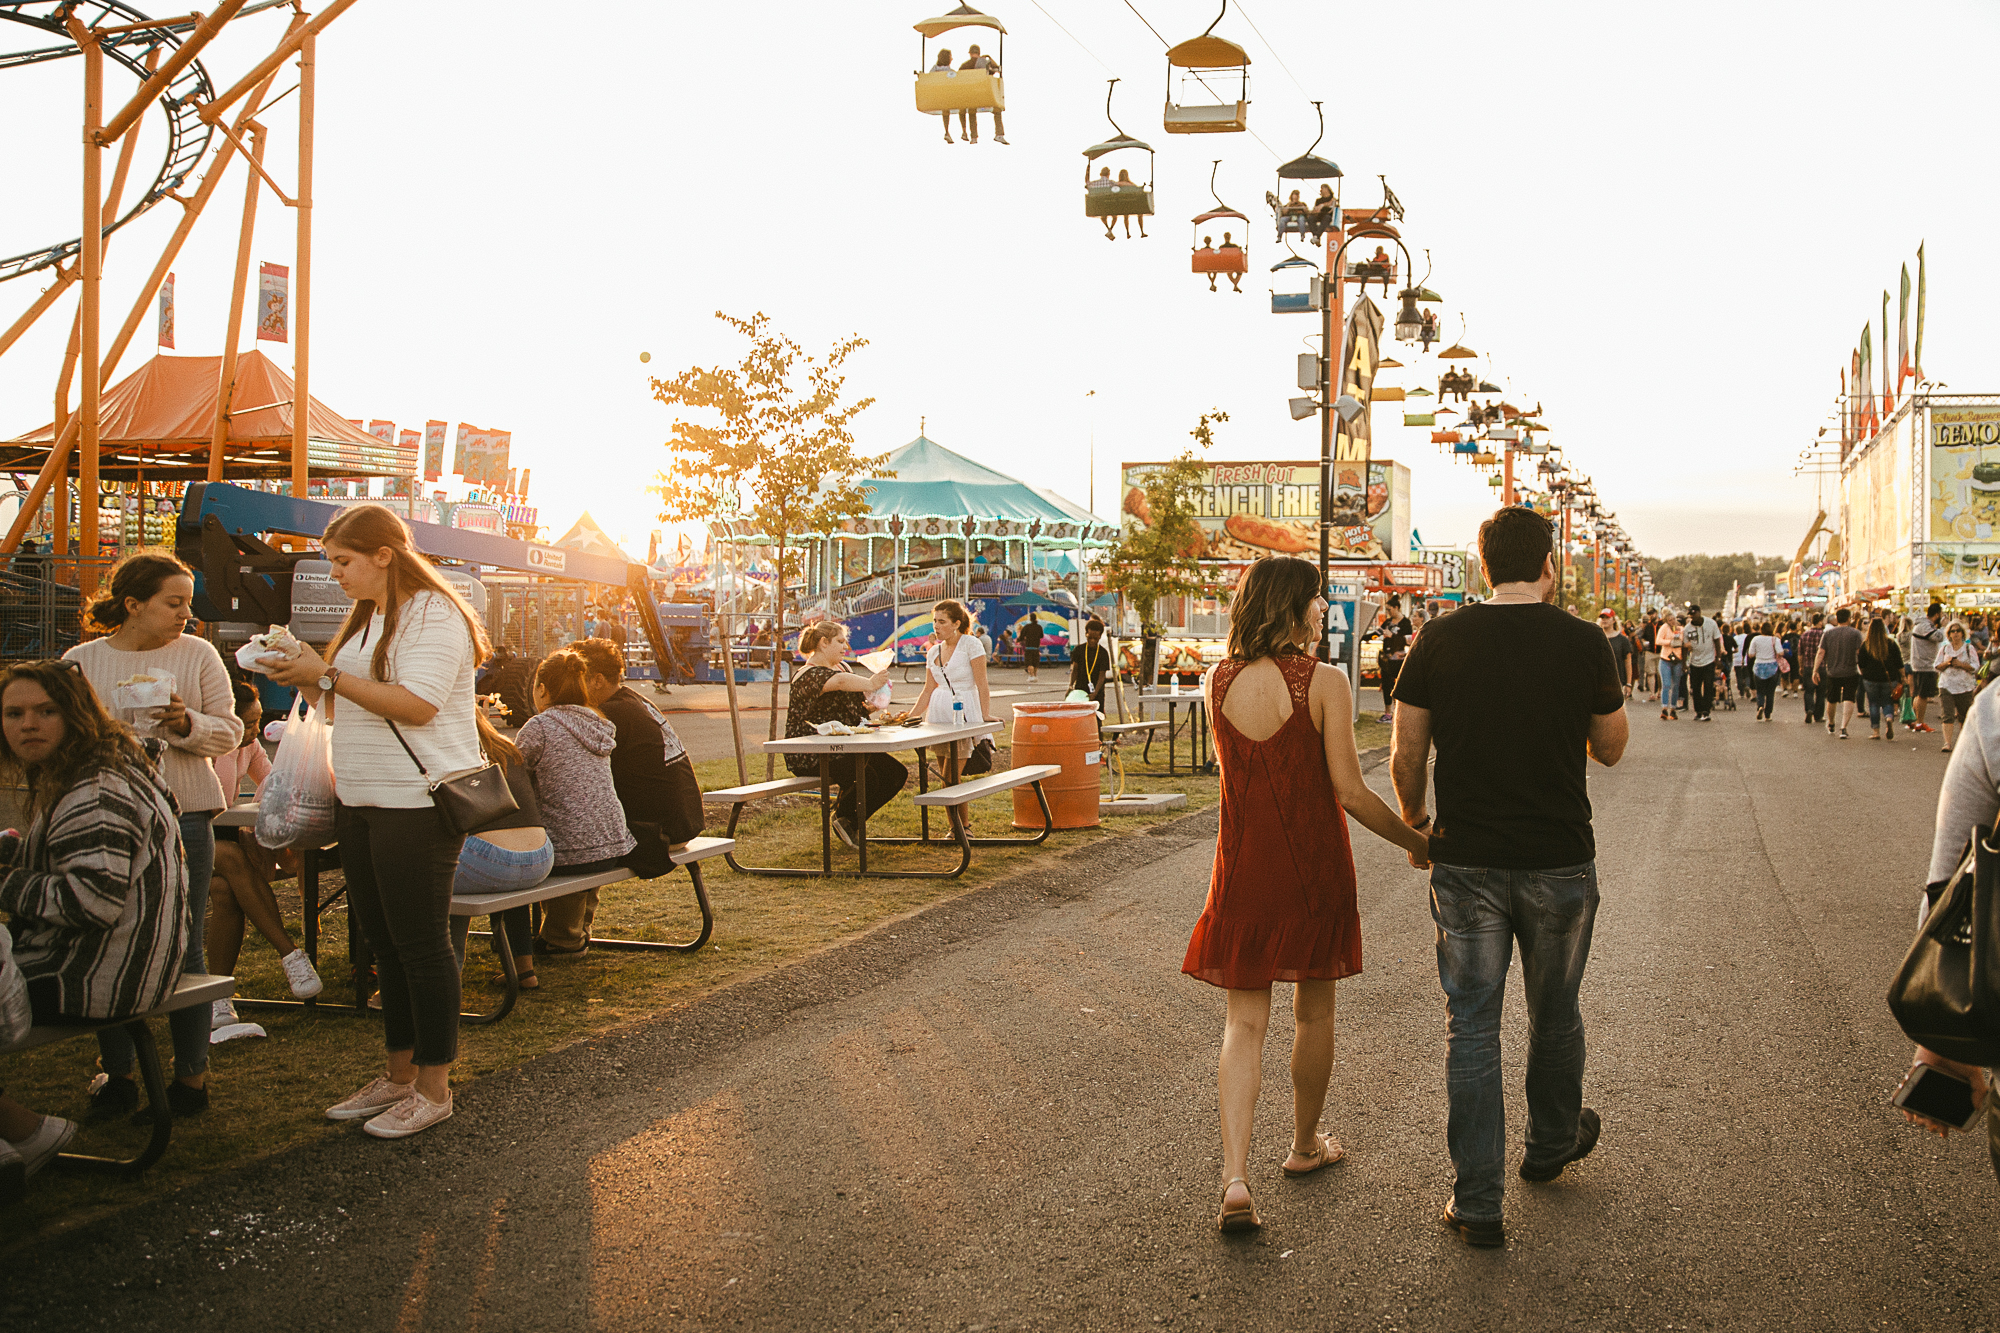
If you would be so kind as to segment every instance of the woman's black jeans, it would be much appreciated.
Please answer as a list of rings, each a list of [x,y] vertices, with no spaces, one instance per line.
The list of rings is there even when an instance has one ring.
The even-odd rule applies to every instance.
[[[412,1051],[415,1065],[444,1066],[455,1060],[460,1008],[460,973],[449,935],[449,903],[464,835],[447,833],[434,806],[406,809],[337,805],[336,829],[350,906],[375,954],[387,1051]]]

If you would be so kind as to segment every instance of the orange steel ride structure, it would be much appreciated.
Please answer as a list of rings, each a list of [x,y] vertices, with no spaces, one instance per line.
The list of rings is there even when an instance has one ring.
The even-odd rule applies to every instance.
[[[153,20],[120,0],[19,0],[0,4],[0,18],[67,35],[74,46],[0,57],[0,68],[81,54],[84,74],[81,234],[76,240],[0,262],[0,281],[54,266],[58,277],[0,337],[1,355],[73,284],[81,286],[71,343],[59,384],[49,453],[0,547],[0,555],[16,552],[56,480],[68,477],[71,452],[77,455],[80,551],[87,556],[98,550],[101,395],[234,154],[243,153],[249,168],[229,320],[207,453],[207,479],[222,479],[259,180],[296,212],[296,287],[293,295],[294,401],[308,402],[315,37],[356,0],[332,0],[314,16],[298,10],[276,48],[219,95],[196,58],[231,22],[285,1],[220,0],[212,14]],[[180,204],[184,213],[109,349],[100,347],[100,298],[105,236],[163,198]],[[260,162],[268,131],[255,117],[283,61],[299,56],[298,163],[294,197],[287,197]],[[123,218],[116,215],[142,116],[156,98],[169,120],[168,157],[152,187]],[[130,101],[106,119],[102,64],[107,53],[145,79]],[[295,496],[307,493],[309,410],[291,412],[291,482]],[[120,143],[120,155],[108,197],[102,182],[103,151]],[[179,192],[218,135],[220,140],[192,196]],[[67,549],[67,503],[56,504],[59,555]],[[81,370],[80,405],[73,416],[67,411],[70,375]],[[87,561],[80,570],[86,594],[95,585],[95,571]]]

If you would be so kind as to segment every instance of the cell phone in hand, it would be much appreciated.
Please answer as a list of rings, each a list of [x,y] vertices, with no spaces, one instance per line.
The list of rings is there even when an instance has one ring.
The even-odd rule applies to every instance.
[[[1927,1064],[1918,1064],[1906,1075],[1891,1098],[1892,1104],[1930,1120],[1962,1130],[1969,1130],[1978,1119],[1979,1110],[1975,1108],[1971,1083],[1946,1071]]]

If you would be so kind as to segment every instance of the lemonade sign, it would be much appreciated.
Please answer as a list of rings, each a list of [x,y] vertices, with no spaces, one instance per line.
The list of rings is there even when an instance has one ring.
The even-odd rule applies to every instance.
[[[1932,544],[1925,557],[1925,583],[1934,586],[1944,584],[2000,584],[2000,406],[1935,406],[1929,411],[1930,459],[1929,539]]]

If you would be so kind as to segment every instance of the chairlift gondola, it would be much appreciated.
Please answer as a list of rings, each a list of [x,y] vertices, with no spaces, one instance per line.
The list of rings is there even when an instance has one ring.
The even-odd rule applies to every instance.
[[[1313,153],[1324,133],[1324,116],[1321,102],[1313,102],[1319,118],[1320,132],[1306,152],[1277,168],[1278,187],[1276,192],[1267,192],[1266,199],[1276,222],[1278,240],[1283,241],[1289,235],[1301,236],[1316,245],[1341,220],[1338,182],[1344,176],[1338,165]],[[1316,197],[1310,201],[1303,198],[1303,191],[1314,188],[1311,182],[1318,182]],[[1288,182],[1308,182],[1302,185],[1293,185]]]
[[[1215,179],[1220,160],[1213,160],[1211,176],[1211,193],[1216,202],[1216,207],[1195,216],[1192,221],[1200,246],[1192,250],[1191,267],[1193,273],[1207,275],[1211,292],[1217,291],[1216,275],[1227,275],[1232,283],[1232,290],[1241,293],[1240,279],[1247,271],[1248,218],[1222,202],[1215,189]],[[1231,221],[1246,233],[1241,244],[1235,241],[1233,230],[1224,230],[1222,245],[1212,245],[1211,236],[1202,234],[1201,227],[1219,220]]]
[[[1107,87],[1106,115],[1116,133],[1113,138],[1085,149],[1085,216],[1103,220],[1107,239],[1117,239],[1112,231],[1114,219],[1124,218],[1127,239],[1131,238],[1131,218],[1140,218],[1140,237],[1145,238],[1144,218],[1154,213],[1153,178],[1154,151],[1149,144],[1125,134],[1111,116],[1111,100],[1118,78],[1112,78]],[[1115,181],[1108,166],[1100,166],[1096,177],[1090,173],[1100,157],[1127,149],[1145,151],[1148,155],[1147,179],[1143,185],[1131,180],[1128,168],[1121,168]]]
[[[942,16],[926,19],[912,25],[920,34],[920,68],[916,71],[915,101],[918,112],[943,117],[945,141],[950,142],[951,114],[957,111],[970,141],[977,141],[977,112],[984,109],[994,113],[996,141],[1006,143],[1001,115],[1006,108],[1003,77],[1005,28],[1000,20],[964,4]],[[988,28],[999,35],[1000,59],[970,53],[965,63],[954,68],[949,49],[941,49],[933,63],[927,49],[929,40],[961,27]]]
[[[1271,292],[1271,310],[1273,314],[1290,313],[1311,313],[1320,309],[1325,285],[1317,265],[1293,252],[1290,257],[1273,265],[1270,271],[1274,273],[1293,273],[1302,269],[1310,274],[1308,290],[1301,292]]]
[[[1226,13],[1228,0],[1223,0],[1223,8],[1202,35],[1171,47],[1167,52],[1167,88],[1163,127],[1169,134],[1186,134],[1247,131],[1249,55],[1239,44],[1212,35],[1212,30]],[[1214,101],[1175,103],[1175,69],[1182,70],[1180,95],[1186,98],[1190,79]],[[1235,101],[1226,101],[1226,81],[1232,77],[1239,83]],[[1206,76],[1211,76],[1225,87],[1219,94]]]

